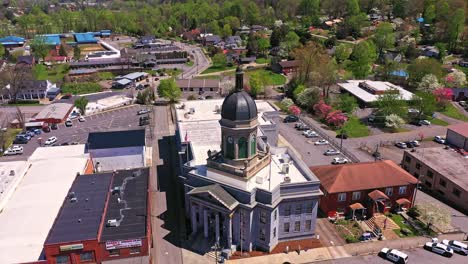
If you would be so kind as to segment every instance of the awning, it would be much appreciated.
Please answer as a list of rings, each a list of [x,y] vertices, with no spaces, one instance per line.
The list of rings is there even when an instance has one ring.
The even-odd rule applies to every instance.
[[[227,192],[224,188],[217,184],[212,184],[214,185],[210,185],[201,187],[197,187],[188,192],[189,195],[192,195],[202,193],[208,193],[228,209],[233,210],[239,203],[234,197]]]
[[[368,194],[368,195],[371,199],[375,201],[382,200],[387,200],[390,198],[382,192],[378,190],[375,190]]]
[[[365,209],[365,207],[360,203],[355,203],[351,205],[350,204],[350,208],[353,210]]]
[[[396,203],[400,205],[408,204],[412,203],[407,199],[405,198],[401,198],[397,200],[396,199]]]

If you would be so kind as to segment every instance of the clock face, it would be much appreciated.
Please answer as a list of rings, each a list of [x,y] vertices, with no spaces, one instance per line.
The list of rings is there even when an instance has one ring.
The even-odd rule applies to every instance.
[[[233,138],[229,136],[227,139],[228,143],[233,143]]]

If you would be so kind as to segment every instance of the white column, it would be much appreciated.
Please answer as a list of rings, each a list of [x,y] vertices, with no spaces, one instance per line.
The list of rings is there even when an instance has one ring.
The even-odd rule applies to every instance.
[[[191,209],[192,227],[192,232],[195,233],[197,232],[197,225],[196,210],[196,206],[192,204]]]
[[[208,210],[209,209],[205,208],[203,210],[204,217],[203,215],[204,219],[204,237],[207,238],[208,238]]]
[[[215,223],[216,227],[215,225],[216,237],[216,242],[219,242],[220,234],[220,230],[219,225],[220,221],[219,217],[219,213],[217,212],[215,215]]]
[[[228,216],[227,221],[227,244],[229,249],[231,248],[232,242],[232,220],[230,216]]]

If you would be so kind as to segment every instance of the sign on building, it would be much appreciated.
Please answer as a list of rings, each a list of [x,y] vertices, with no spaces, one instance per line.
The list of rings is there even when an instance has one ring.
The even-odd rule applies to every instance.
[[[139,247],[142,246],[142,242],[141,239],[134,239],[130,240],[125,240],[111,241],[107,241],[106,244],[106,250],[120,249],[123,248]]]
[[[69,251],[83,249],[83,244],[72,244],[70,245],[66,245],[60,246],[60,251]]]

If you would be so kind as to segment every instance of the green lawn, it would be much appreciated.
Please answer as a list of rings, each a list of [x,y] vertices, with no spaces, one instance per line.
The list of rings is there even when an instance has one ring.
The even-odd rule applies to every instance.
[[[271,71],[263,69],[257,69],[250,71],[246,71],[246,75],[249,76],[256,75],[260,76],[260,79],[264,81],[264,85],[284,85],[286,82],[286,77],[280,74],[275,73]]]
[[[445,109],[441,109],[437,112],[439,112],[449,117],[460,120],[464,121],[468,121],[468,117],[466,116],[462,113],[455,107],[451,104],[448,104]]]
[[[269,58],[257,58],[255,62],[258,64],[261,64],[270,63],[271,59]]]
[[[210,67],[201,73],[201,74],[205,74],[217,72],[229,70],[235,70],[236,66],[226,67],[228,66],[224,67],[212,66]]]
[[[194,62],[192,61],[188,61],[184,64],[190,67],[194,65]]]
[[[356,117],[355,116],[351,116],[349,120],[347,122],[343,127],[343,128],[348,136],[348,137],[353,138],[364,137],[369,136],[370,132],[369,128],[364,124]]]
[[[60,81],[63,81],[64,76],[68,73],[69,69],[69,68],[68,64],[61,64],[55,65],[49,68],[42,64],[38,64],[34,66],[33,71],[33,75],[36,79],[41,80],[48,80],[54,83],[56,83]]]
[[[405,224],[404,222],[404,218],[400,215],[396,214],[394,214],[390,217],[401,229],[397,230],[394,230],[394,231],[398,236],[403,237],[407,237],[418,236],[419,234],[419,232],[409,224]],[[402,228],[403,229],[406,229],[412,232],[406,235],[401,232]]]
[[[195,79],[210,79],[219,80],[222,78],[218,75],[209,75],[207,76],[196,76]]]
[[[67,83],[62,86],[62,93],[65,94],[69,93],[72,94],[76,95],[81,94],[85,94],[99,92],[102,90],[101,86],[95,83],[85,82],[81,83]]]
[[[2,105],[9,106],[35,106],[42,105],[38,102],[40,101],[35,100],[30,102],[21,101],[14,103],[9,103],[11,102],[4,104]]]
[[[100,80],[111,80],[116,76],[111,72],[98,72],[98,76]]]
[[[443,120],[435,118],[431,118],[427,119],[431,122],[431,124],[435,125],[444,126],[448,126],[449,124],[449,123]]]
[[[8,128],[6,132],[4,132],[5,134],[5,142],[4,147],[5,145],[5,150],[12,144],[17,134],[21,132],[23,130],[21,129],[16,129]],[[0,152],[0,156],[4,155],[3,154],[3,152]],[[4,146],[0,146],[1,149]],[[0,133],[4,133],[2,132],[0,132]]]

